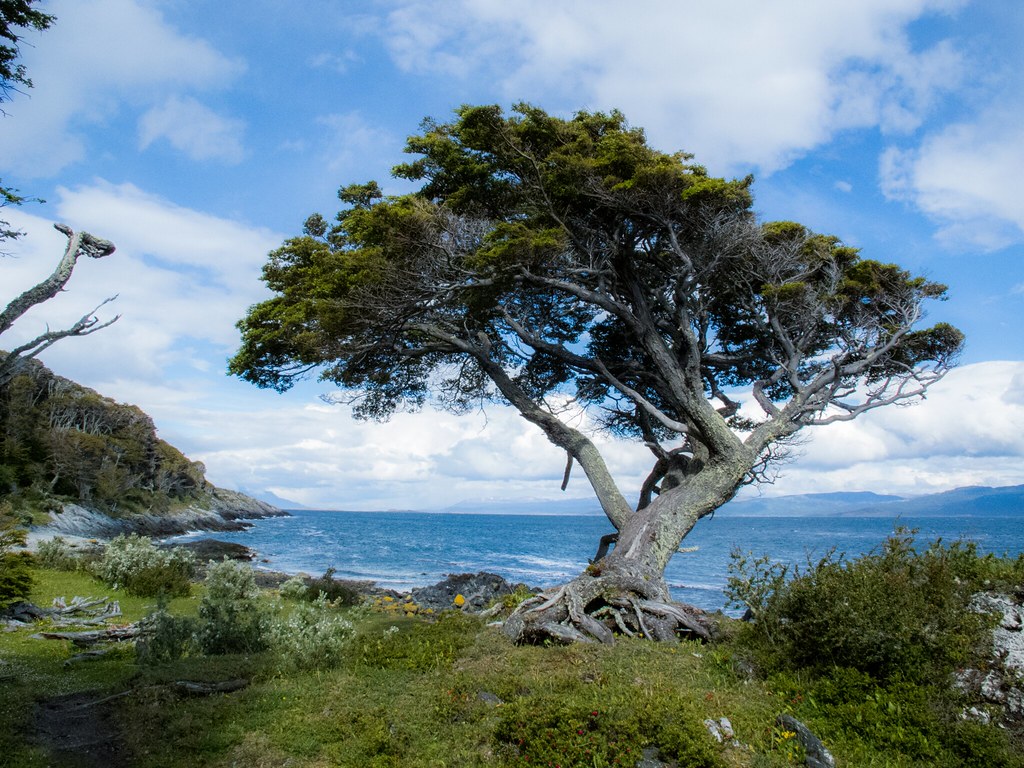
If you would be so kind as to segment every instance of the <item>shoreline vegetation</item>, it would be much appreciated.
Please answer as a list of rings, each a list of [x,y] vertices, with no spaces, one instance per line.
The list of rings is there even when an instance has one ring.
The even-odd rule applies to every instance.
[[[620,635],[612,647],[591,644],[515,646],[502,636],[497,625],[533,590],[480,574],[460,576],[406,595],[324,575],[304,578],[259,571],[215,548],[154,547],[146,537],[120,535],[101,551],[38,542],[31,568],[34,584],[27,603],[38,607],[27,622],[8,617],[0,639],[0,678],[7,694],[0,706],[0,748],[12,765],[157,766],[599,766],[780,768],[784,766],[1023,766],[1024,721],[1024,560],[981,555],[970,545],[917,545],[906,531],[895,534],[879,551],[848,561],[837,555],[793,572],[765,558],[734,562],[728,597],[750,608],[749,622],[714,614],[714,639],[655,643]],[[244,547],[228,554],[245,559]]]

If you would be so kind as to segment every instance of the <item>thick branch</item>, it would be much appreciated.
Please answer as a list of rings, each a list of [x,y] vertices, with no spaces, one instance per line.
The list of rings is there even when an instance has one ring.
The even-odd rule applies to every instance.
[[[79,257],[85,255],[94,258],[100,258],[114,252],[115,246],[110,242],[93,236],[85,232],[74,233],[70,228],[61,223],[53,226],[68,237],[68,243],[63,256],[53,273],[49,277],[12,300],[0,315],[0,334],[8,331],[15,321],[31,308],[54,297],[69,280]]]

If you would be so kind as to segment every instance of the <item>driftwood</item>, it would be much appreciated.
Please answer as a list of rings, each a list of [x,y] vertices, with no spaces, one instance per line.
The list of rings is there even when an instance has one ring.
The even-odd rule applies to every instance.
[[[210,695],[218,693],[229,693],[244,689],[250,684],[248,679],[236,679],[218,682],[209,682],[182,680],[169,684],[176,690],[184,694],[195,696]]]
[[[76,632],[41,632],[33,636],[44,639],[68,640],[78,647],[86,647],[101,642],[119,642],[136,639],[145,632],[138,624],[132,624],[124,627],[113,627],[108,629]]]
[[[94,660],[102,657],[108,654],[113,648],[107,647],[82,652],[70,657],[64,661],[63,666],[67,667],[76,662]]]

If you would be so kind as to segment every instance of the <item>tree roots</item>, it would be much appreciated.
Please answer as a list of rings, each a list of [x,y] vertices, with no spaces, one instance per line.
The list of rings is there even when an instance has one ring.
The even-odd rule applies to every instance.
[[[504,623],[503,631],[514,643],[523,644],[589,642],[614,643],[615,636],[641,637],[661,641],[675,641],[682,636],[710,641],[715,623],[703,610],[669,601],[663,583],[653,583],[632,576],[610,573],[595,575],[587,573],[566,584],[541,593],[523,602]]]

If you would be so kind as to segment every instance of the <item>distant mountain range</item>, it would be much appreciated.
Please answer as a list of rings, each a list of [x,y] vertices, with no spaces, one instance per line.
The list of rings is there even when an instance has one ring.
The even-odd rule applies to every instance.
[[[867,491],[818,493],[734,500],[722,507],[719,513],[734,516],[871,516],[900,517],[1020,516],[1024,517],[1024,485],[1000,487],[966,487],[940,493],[909,497],[879,494]],[[468,514],[538,514],[561,515],[602,515],[595,498],[551,501],[534,499],[467,501],[441,509],[429,511]]]

